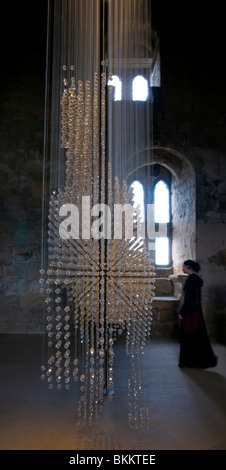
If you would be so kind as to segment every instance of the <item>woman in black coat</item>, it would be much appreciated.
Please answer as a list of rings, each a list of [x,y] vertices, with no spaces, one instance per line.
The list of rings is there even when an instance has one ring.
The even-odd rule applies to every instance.
[[[183,272],[188,274],[184,287],[184,302],[179,314],[179,319],[181,320],[180,331],[180,344],[179,367],[204,368],[214,367],[217,363],[217,359],[212,350],[208,336],[202,310],[201,299],[201,289],[203,285],[203,281],[198,274],[200,270],[200,266],[196,261],[188,260],[183,263]]]

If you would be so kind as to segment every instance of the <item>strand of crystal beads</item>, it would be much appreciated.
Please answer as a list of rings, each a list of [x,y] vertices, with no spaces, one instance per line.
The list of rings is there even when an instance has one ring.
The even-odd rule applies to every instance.
[[[75,200],[75,204],[80,208],[80,175],[83,179],[81,166],[82,162],[82,138],[83,116],[83,112],[81,109],[81,105],[83,108],[83,96],[81,99],[81,87],[82,87],[81,83],[78,83],[77,88],[78,88],[77,99],[76,121],[75,138],[75,148],[73,160],[71,165],[72,181],[72,189]]]
[[[136,362],[137,361],[136,367],[137,381],[138,388],[137,386],[138,402],[138,418],[137,429],[145,427],[144,426],[144,414],[143,395],[143,391],[141,375],[141,370],[140,355],[140,351],[138,351]]]
[[[133,355],[131,360],[132,364],[132,369],[131,388],[131,392],[132,412],[132,418],[133,422],[132,425],[136,430],[138,423],[138,405],[137,386],[136,371],[134,366]]]
[[[100,245],[99,241],[92,239],[92,248],[93,258],[95,261],[93,264],[93,278],[98,282],[93,286],[92,315],[92,323],[90,356],[91,366],[95,372],[92,396],[92,404],[90,404],[91,416],[93,419],[99,414],[99,376],[101,367],[99,363],[100,359],[99,354],[99,330],[98,326],[100,323],[100,306],[99,302],[100,296],[100,286],[98,279],[100,267]],[[99,77],[96,72],[94,76],[93,111],[93,189],[93,205],[98,204],[99,200],[100,184],[99,166],[100,154],[100,107],[99,103],[100,99],[99,85]],[[90,423],[91,425],[91,418]]]
[[[94,137],[93,152],[93,199],[94,205],[98,203],[99,197],[99,150],[100,146],[99,129],[100,125],[99,124],[99,82],[98,75],[96,72],[94,75],[94,86],[93,109],[93,133]]]
[[[45,271],[42,267],[40,270],[40,274],[41,276],[39,280],[40,286],[40,292],[44,297],[45,293],[45,285],[44,287],[45,281]],[[43,344],[43,362],[41,366],[41,379],[44,380],[46,379],[46,373],[45,356],[45,348]],[[43,319],[43,323],[45,323],[45,316]],[[44,309],[44,311],[43,315],[45,315],[45,310],[47,309]],[[49,313],[49,314],[51,313],[51,309]],[[52,317],[49,319],[52,320]]]
[[[64,87],[63,94],[61,100],[61,105],[62,109],[61,114],[61,121],[62,125],[61,130],[61,147],[63,148],[67,148],[68,144],[68,97],[67,80],[65,77],[63,80]]]
[[[135,354],[131,354],[130,359],[131,357],[131,364],[132,376],[128,384],[129,402],[130,406],[129,415],[129,421],[130,427],[137,429],[140,427],[140,411],[141,413],[139,398],[139,391],[140,393],[139,386],[139,378],[137,377],[138,371],[138,365],[140,364],[135,364]]]
[[[95,335],[95,339],[94,343],[95,347],[95,366],[96,364],[95,371],[96,376],[95,379],[95,416],[97,416],[99,412],[99,384],[100,364],[100,360],[99,351],[100,345],[99,341],[100,337],[99,335],[100,313],[100,301],[99,303],[100,295],[99,270],[99,269],[98,269],[96,274],[97,278],[97,281],[96,286],[94,292],[95,297],[94,298],[95,306],[94,304],[95,310],[95,315],[94,319],[95,323],[94,327],[95,329],[94,333]],[[99,242],[95,242],[95,251],[97,259],[98,261],[100,257]]]
[[[93,422],[94,418],[95,402],[95,376],[96,378],[95,369],[95,353],[94,348],[90,348],[89,353],[89,362],[90,360],[89,369],[89,383],[90,381],[89,390],[89,410],[88,414],[89,420],[89,425],[91,426]]]
[[[71,337],[70,326],[70,318],[71,320],[70,313],[70,308],[68,304],[64,309],[65,314],[64,319],[64,350],[65,348],[64,357],[65,358],[64,365],[64,374],[65,380],[64,378],[65,384],[65,388],[68,389],[70,388],[70,372],[71,352],[70,348],[71,344],[70,337]]]
[[[113,248],[112,240],[107,240],[107,267],[108,271],[107,275],[106,298],[106,307],[107,315],[106,313],[108,327],[107,331],[108,337],[107,339],[108,343],[108,356],[109,354],[108,365],[107,377],[108,383],[107,385],[108,389],[108,396],[111,401],[113,397],[113,387],[114,373],[113,375],[114,367],[114,352],[113,345],[114,347],[113,331],[113,310],[112,279]],[[113,206],[112,189],[111,172],[111,168],[109,163],[108,168],[108,204],[111,210],[111,215],[113,212],[112,210]],[[112,225],[112,218],[111,223]]]
[[[89,347],[90,343],[89,332],[89,323],[88,319],[89,315],[89,302],[87,302],[87,298],[86,297],[85,308],[85,334],[84,355],[84,374],[85,378],[84,383],[84,390],[83,394],[84,398],[83,405],[84,405],[83,418],[84,424],[86,423],[89,418],[89,410],[90,388],[90,368]]]
[[[53,349],[54,335],[54,319],[55,321],[54,310],[55,306],[54,301],[54,292],[53,285],[51,288],[51,283],[48,278],[51,270],[47,270],[47,277],[46,284],[47,284],[45,301],[46,305],[46,326],[48,341],[48,364],[46,372],[47,381],[50,389],[52,389],[54,385],[53,384],[53,373],[54,357],[52,353]]]
[[[91,326],[92,318],[92,306],[90,300],[90,287],[88,284],[87,288],[86,299],[86,312],[85,335],[86,338],[85,343],[85,354],[86,360],[85,373],[87,377],[87,415],[89,424],[91,424],[92,420],[93,395],[93,379],[92,381],[93,371],[92,362],[90,357],[90,353],[91,345],[93,342],[91,337],[92,329],[92,324]]]
[[[76,383],[78,380],[78,374],[79,370],[78,368],[79,364],[78,353],[78,338],[79,318],[79,313],[77,301],[77,274],[76,277],[76,281],[73,287],[74,292],[73,293],[73,299],[74,319],[74,347],[73,374],[73,378]]]
[[[55,359],[53,353],[53,345],[55,333],[54,328],[55,319],[54,316],[54,308],[55,306],[53,302],[54,302],[54,287],[49,287],[52,285],[49,285],[46,290],[47,298],[46,297],[47,305],[47,309],[46,307],[47,313],[46,319],[47,321],[47,326],[46,326],[48,338],[48,366],[46,374],[50,390],[54,387],[53,373],[54,363]]]
[[[90,407],[91,415],[89,424],[91,425],[91,417],[94,421],[95,416],[98,416],[99,410],[99,380],[101,367],[99,361],[100,361],[99,350],[100,345],[99,340],[100,340],[99,336],[100,312],[100,305],[99,301],[100,297],[100,285],[98,281],[100,266],[100,245],[99,241],[92,239],[92,248],[93,258],[95,261],[93,264],[93,277],[98,280],[93,289],[92,312],[92,324],[90,356],[92,371],[94,370],[94,383],[92,389],[92,393]],[[99,166],[100,154],[100,115],[99,94],[100,96],[99,87],[99,78],[97,72],[94,76],[93,111],[93,136],[94,140],[93,145],[93,205],[98,204],[99,200],[100,184]]]
[[[107,373],[107,385],[108,397],[111,401],[113,397],[114,386],[113,384],[114,378],[114,343],[113,334],[114,332],[112,318],[112,313],[111,304],[112,298],[111,294],[112,290],[110,290],[110,298],[107,298],[107,302],[109,311],[108,322],[108,361],[107,368],[108,366]]]
[[[92,118],[92,104],[91,85],[90,81],[87,81],[85,87],[85,93],[86,91],[85,100],[85,122],[84,143],[83,150],[85,170],[85,190],[84,195],[92,195],[93,175],[93,164],[92,160],[93,154],[93,147]]]
[[[143,428],[145,423],[145,418],[143,400],[143,392],[141,376],[140,350],[140,345],[136,343],[136,346],[134,350],[134,354],[131,355],[132,380],[132,385],[133,407],[133,417],[134,425],[135,429]]]
[[[87,376],[86,378],[85,374],[81,374],[79,379],[80,383],[80,397],[77,410],[79,419],[78,424],[78,425],[82,424],[86,424],[87,408],[86,409],[87,399],[86,391],[87,389]]]
[[[104,369],[106,366],[105,343],[105,270],[105,240],[101,237],[100,244],[100,309],[99,348],[99,404],[100,410],[102,410],[102,406],[104,394],[105,380],[105,373]],[[100,197],[101,203],[105,203],[105,129],[105,115],[106,111],[105,107],[106,103],[105,92],[105,73],[102,73],[101,76],[101,180]],[[105,65],[103,61],[101,65]]]
[[[141,372],[141,360],[138,365],[138,370],[139,392],[139,401],[140,399],[139,408],[139,414],[140,412],[139,421],[139,427],[145,428],[144,427],[146,424],[146,416],[144,406],[143,390]]]
[[[84,276],[82,280],[80,280],[80,284],[82,281],[81,289],[82,295],[80,307],[80,331],[79,329],[80,335],[80,341],[82,345],[84,345],[85,337],[85,312],[84,295]]]
[[[83,148],[84,136],[84,129],[85,125],[84,120],[85,120],[84,101],[84,91],[83,82],[80,80],[78,83],[77,107],[76,124],[75,153],[76,157],[74,160],[74,164],[73,168],[76,178],[74,178],[77,190],[78,200],[78,205],[80,208],[81,199],[84,194],[84,186],[85,182],[84,167]]]
[[[55,362],[56,372],[55,371],[57,385],[57,389],[60,390],[62,387],[62,379],[63,353],[62,355],[63,340],[62,335],[63,337],[62,326],[63,326],[62,319],[62,305],[60,305],[62,301],[61,289],[60,288],[56,282],[56,287],[55,291],[56,297],[55,296],[56,309],[55,307],[56,314],[55,321],[56,319],[56,323],[55,352],[55,358],[56,358]]]
[[[96,379],[97,379],[96,375],[95,352],[95,326],[96,316],[95,311],[96,297],[94,299],[94,285],[97,274],[96,269],[96,263],[93,263],[92,270],[92,276],[90,288],[90,300],[89,298],[90,306],[90,346],[89,350],[90,366],[90,391],[89,414],[89,425],[91,426],[95,416],[95,403],[96,383]],[[95,257],[94,250],[94,244],[92,238],[89,242],[90,246],[90,250],[92,259]]]
[[[71,84],[68,90],[68,142],[67,147],[68,147],[66,155],[67,156],[66,163],[66,171],[65,169],[67,179],[66,180],[66,185],[68,188],[72,186],[72,182],[73,174],[71,170],[73,163],[75,148],[75,143],[76,115],[77,101],[76,92],[75,79],[72,75],[71,80]]]
[[[131,380],[129,377],[128,382],[128,408],[129,406],[128,413],[128,417],[129,427],[132,428],[133,428],[133,406],[132,393]]]
[[[80,308],[80,340],[82,347],[82,356],[81,361],[80,378],[79,376],[80,384],[80,398],[79,403],[78,412],[83,424],[87,423],[86,422],[87,414],[87,391],[88,383],[87,366],[86,343],[86,315],[85,292],[85,272],[83,268],[83,272],[81,280],[81,288],[82,296]]]

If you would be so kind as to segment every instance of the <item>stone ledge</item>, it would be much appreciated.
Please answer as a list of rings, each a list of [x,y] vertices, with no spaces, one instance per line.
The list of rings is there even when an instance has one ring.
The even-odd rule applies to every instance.
[[[152,309],[157,308],[158,310],[162,309],[169,310],[175,309],[179,302],[178,298],[177,298],[173,296],[166,296],[164,297],[154,297],[152,303]]]
[[[157,297],[153,297],[153,303],[154,301],[161,302],[159,301],[168,302],[177,302],[180,300],[177,297],[173,296],[155,296]]]

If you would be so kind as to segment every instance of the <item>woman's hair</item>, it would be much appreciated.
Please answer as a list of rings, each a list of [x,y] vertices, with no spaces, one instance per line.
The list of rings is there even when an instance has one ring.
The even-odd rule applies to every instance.
[[[184,264],[192,269],[193,271],[198,272],[200,271],[200,267],[199,263],[189,259],[189,260],[184,261]]]

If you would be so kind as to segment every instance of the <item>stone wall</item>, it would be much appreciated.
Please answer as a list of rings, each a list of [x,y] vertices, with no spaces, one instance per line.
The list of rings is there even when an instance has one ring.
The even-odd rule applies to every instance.
[[[0,228],[0,284],[1,288],[0,315],[0,333],[26,333],[42,331],[42,308],[38,283],[40,264],[41,226],[42,182],[43,144],[44,114],[45,54],[46,2],[41,2],[30,12],[26,12],[25,5],[21,4],[5,6],[5,21],[1,31],[3,35],[2,40],[3,48],[1,80],[0,169],[1,199]]]
[[[173,178],[172,183],[172,212],[173,234],[172,252],[173,264],[175,272],[179,272],[184,259],[196,259],[196,212],[195,208],[196,204],[195,179],[194,174],[190,172],[188,167],[185,164],[179,180]]]
[[[203,304],[209,328],[218,340],[226,343],[226,237],[226,206],[225,202],[226,194],[225,188],[226,174],[225,155],[224,153],[209,151],[208,155],[204,154],[201,161],[200,169],[197,176],[197,220],[197,251],[202,268],[202,273],[204,281]]]

